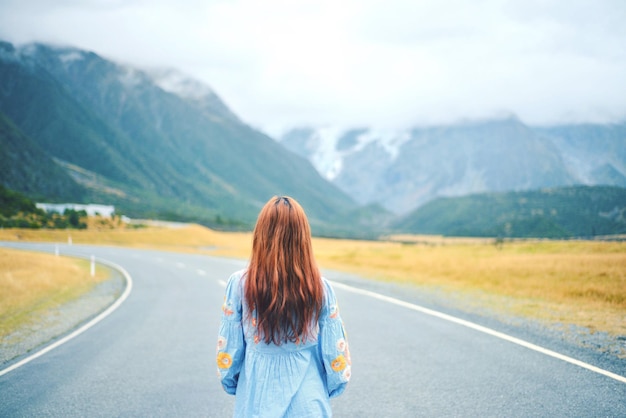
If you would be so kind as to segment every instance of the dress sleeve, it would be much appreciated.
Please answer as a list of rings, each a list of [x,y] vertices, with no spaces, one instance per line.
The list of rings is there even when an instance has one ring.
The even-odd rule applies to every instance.
[[[347,337],[342,320],[339,314],[339,310],[334,291],[328,282],[324,278],[325,294],[325,302],[320,317],[319,325],[320,329],[319,340],[319,346],[321,350],[321,355],[326,375],[326,380],[329,397],[332,398],[341,395],[346,387],[351,375],[351,359]]]
[[[226,393],[234,395],[236,391],[239,375],[243,364],[246,348],[242,324],[241,275],[236,273],[229,278],[226,288],[224,300],[222,307],[221,323],[217,343],[217,368],[219,378]]]

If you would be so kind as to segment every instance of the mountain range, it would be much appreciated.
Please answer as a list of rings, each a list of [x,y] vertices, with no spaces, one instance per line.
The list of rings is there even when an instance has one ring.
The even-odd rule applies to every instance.
[[[392,231],[426,233],[525,236],[569,236],[622,233],[626,224],[626,124],[530,127],[515,117],[409,129],[395,132],[380,132],[368,127],[346,130],[295,128],[276,140],[242,122],[210,87],[173,69],[141,69],[117,63],[90,51],[42,44],[14,45],[0,41],[0,184],[38,202],[105,203],[128,217],[197,222],[215,228],[250,230],[262,205],[274,194],[295,196],[306,209],[314,234],[368,238]],[[569,212],[568,205],[579,205],[583,209]],[[523,199],[532,205],[516,204]]]
[[[347,219],[354,219],[358,206],[347,194],[320,176],[308,160],[293,154],[271,138],[241,121],[209,87],[174,70],[143,70],[116,63],[91,52],[69,47],[32,44],[18,47],[4,41],[0,46],[0,124],[3,165],[1,182],[9,188],[41,200],[115,204],[119,211],[130,217],[149,217],[194,221],[213,226],[248,227],[253,224],[259,209],[274,194],[286,194],[297,198],[306,209],[314,229],[335,231]]]
[[[323,176],[362,204],[378,204],[395,214],[404,215],[439,197],[463,196],[476,193],[518,191],[576,185],[610,185],[626,187],[626,123],[601,125],[588,124],[541,127],[528,126],[514,116],[501,119],[465,122],[441,126],[419,127],[397,132],[379,132],[368,127],[343,131],[324,128],[298,128],[288,131],[279,138],[280,142],[294,152],[309,159]]]

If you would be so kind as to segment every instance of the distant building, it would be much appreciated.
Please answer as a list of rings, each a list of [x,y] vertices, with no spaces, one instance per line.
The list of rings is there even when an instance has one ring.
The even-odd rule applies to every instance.
[[[103,217],[112,217],[115,211],[115,207],[111,205],[87,204],[78,204],[68,203],[62,204],[40,203],[36,203],[36,207],[47,212],[54,212],[62,214],[68,209],[78,211],[84,210],[88,216],[94,216],[99,215]]]

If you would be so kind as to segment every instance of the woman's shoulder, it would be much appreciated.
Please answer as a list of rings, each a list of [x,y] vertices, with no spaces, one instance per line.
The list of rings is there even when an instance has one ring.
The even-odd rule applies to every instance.
[[[238,270],[232,273],[229,278],[229,282],[232,281],[241,281],[244,277],[247,270],[247,269],[243,268],[245,269]]]
[[[332,307],[337,304],[337,302],[334,290],[330,281],[324,277],[322,277],[322,280],[324,292],[324,306],[328,309],[329,307],[332,311]]]
[[[323,276],[322,275],[321,279],[325,295],[330,293],[334,293],[334,290],[331,283],[328,279]]]
[[[234,293],[241,294],[244,280],[246,275],[246,269],[241,269],[231,274],[226,284],[227,293]]]

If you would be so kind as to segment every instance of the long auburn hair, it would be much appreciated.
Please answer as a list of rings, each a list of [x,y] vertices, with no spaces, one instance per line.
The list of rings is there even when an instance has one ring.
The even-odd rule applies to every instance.
[[[279,345],[285,342],[303,342],[312,337],[323,304],[323,288],[321,276],[313,255],[310,227],[305,212],[295,199],[284,196],[274,196],[265,205],[259,214],[253,235],[252,255],[245,284],[245,298],[249,308],[248,315],[252,316],[252,311],[256,309],[256,317],[258,334],[267,344],[272,343]]]

